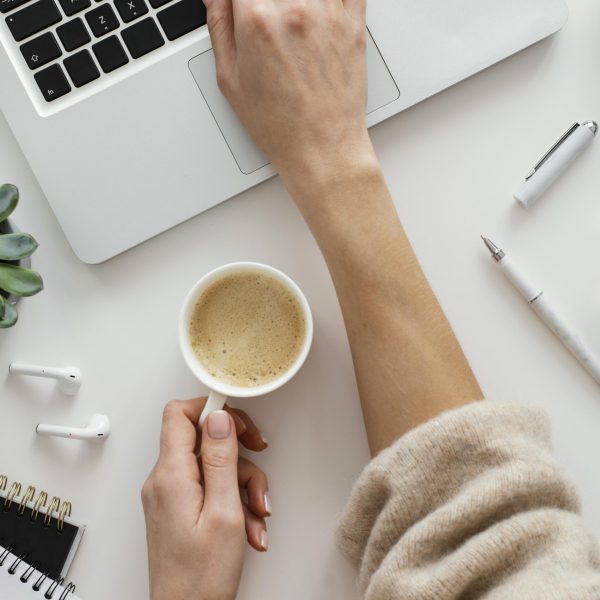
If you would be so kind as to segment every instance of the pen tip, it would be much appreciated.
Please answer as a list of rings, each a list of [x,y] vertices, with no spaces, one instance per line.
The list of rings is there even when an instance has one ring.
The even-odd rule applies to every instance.
[[[488,238],[482,235],[481,236],[482,240],[490,252],[492,256],[496,261],[500,261],[505,255],[503,251],[495,244]]]

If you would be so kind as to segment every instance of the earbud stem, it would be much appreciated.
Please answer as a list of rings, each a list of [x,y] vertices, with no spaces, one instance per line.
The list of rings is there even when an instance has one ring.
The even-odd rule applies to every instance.
[[[47,436],[81,440],[105,440],[110,434],[110,421],[106,415],[93,414],[87,427],[70,427],[48,424],[38,424],[36,428],[36,434],[43,436]]]
[[[9,366],[9,373],[28,376],[57,379],[66,379],[68,376],[63,369],[52,367],[44,367],[33,365],[18,363],[11,363]]]
[[[89,435],[89,432],[81,428],[67,428],[60,426],[44,424],[39,424],[36,428],[37,433],[42,436],[67,438],[76,439],[82,439],[82,434],[88,433],[88,437],[94,437]]]
[[[82,383],[82,376],[80,370],[73,366],[69,366],[64,368],[49,367],[18,363],[11,363],[9,366],[9,374],[14,375],[18,375],[31,376],[41,378],[49,378],[57,381],[59,390],[68,395],[75,395],[79,389]]]

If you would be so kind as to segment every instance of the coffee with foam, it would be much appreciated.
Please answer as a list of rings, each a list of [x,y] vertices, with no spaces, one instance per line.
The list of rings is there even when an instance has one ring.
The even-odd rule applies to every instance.
[[[302,308],[295,296],[287,287],[271,276],[262,273],[246,271],[225,276],[208,287],[199,298],[192,312],[189,330],[190,343],[197,360],[211,376],[225,383],[238,387],[255,387],[267,384],[279,378],[294,364],[302,349],[306,335],[306,324]]]

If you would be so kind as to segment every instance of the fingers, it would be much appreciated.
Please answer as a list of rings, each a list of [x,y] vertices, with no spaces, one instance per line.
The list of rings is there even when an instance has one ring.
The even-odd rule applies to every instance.
[[[246,428],[245,432],[239,436],[240,442],[248,449],[258,452],[264,450],[268,447],[268,443],[258,428],[254,423],[248,414],[241,410],[236,408],[228,407],[227,409],[232,415],[235,414],[244,424]]]
[[[247,431],[247,427],[244,421],[235,409],[225,404],[224,410],[228,412],[232,417],[235,423],[236,431],[239,438],[242,435]]]
[[[205,493],[204,508],[208,516],[224,515],[226,516],[240,514],[241,503],[238,485],[237,469],[238,455],[238,446],[235,431],[234,421],[225,410],[213,411],[207,418],[202,431],[201,456]]]
[[[240,456],[238,463],[238,481],[239,487],[246,490],[248,499],[248,506],[253,513],[259,517],[267,517],[271,515],[271,501],[268,489],[268,481],[265,473],[250,461]]]
[[[238,461],[238,481],[240,488],[245,489],[248,501],[243,504],[247,539],[249,544],[258,551],[265,552],[268,548],[268,538],[265,518],[271,515],[271,502],[268,490],[268,481],[263,471],[250,461],[242,457]]]
[[[216,62],[218,75],[231,68],[235,54],[234,24],[233,13],[232,0],[203,0],[207,10],[207,22]]]
[[[248,507],[244,503],[243,507],[246,526],[246,534],[248,542],[253,548],[260,552],[266,552],[268,548],[268,538],[265,519],[257,516],[250,511]]]
[[[190,454],[195,454],[195,450],[197,438],[197,430],[196,426],[200,415],[206,402],[206,398],[197,398],[192,400],[180,401],[171,401],[165,406],[160,437],[160,452],[159,461],[175,462]]]

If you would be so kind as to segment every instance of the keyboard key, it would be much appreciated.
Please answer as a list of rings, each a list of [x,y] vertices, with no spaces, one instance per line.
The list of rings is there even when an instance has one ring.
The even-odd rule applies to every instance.
[[[173,0],[149,0],[150,4],[153,8],[158,8]]]
[[[100,37],[113,30],[119,27],[119,22],[113,9],[109,4],[103,4],[98,7],[86,13],[85,17],[93,33],[96,37]]]
[[[6,22],[15,40],[20,41],[60,21],[62,18],[54,0],[40,0],[6,18]]]
[[[91,38],[81,18],[76,18],[58,27],[56,31],[64,47],[67,51],[71,51],[89,42]]]
[[[113,35],[93,45],[92,49],[103,71],[108,73],[128,63],[129,60],[119,40],[116,35]]]
[[[66,58],[63,63],[74,85],[78,88],[98,78],[100,74],[88,50],[83,50]]]
[[[30,69],[36,69],[53,60],[61,56],[62,53],[53,34],[48,32],[24,44],[20,48],[21,52]]]
[[[114,0],[114,3],[123,21],[127,23],[147,13],[148,12],[148,8],[144,0]]]
[[[54,64],[49,67],[37,72],[34,77],[46,101],[50,102],[68,93],[71,89],[62,69],[58,64]]]
[[[71,16],[91,6],[91,0],[59,0],[60,3],[64,11],[67,16]]]
[[[157,17],[168,39],[173,40],[178,38],[185,34],[206,24],[206,10],[202,0],[182,0],[158,13]]]
[[[6,13],[24,4],[30,0],[0,0],[0,13]]]
[[[123,30],[122,31],[122,36],[133,58],[138,58],[161,46],[165,43],[163,38],[156,24],[153,19],[149,17]]]

